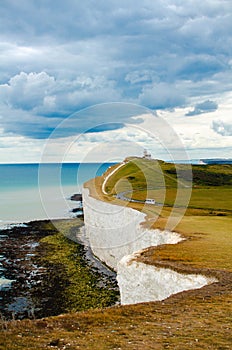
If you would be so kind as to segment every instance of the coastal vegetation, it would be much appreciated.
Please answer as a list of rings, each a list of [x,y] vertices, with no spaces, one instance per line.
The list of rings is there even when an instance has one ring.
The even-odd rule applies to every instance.
[[[126,163],[107,180],[105,186],[106,194],[101,191],[104,179],[116,166],[107,171],[105,175],[90,181],[88,185],[92,196],[112,203],[132,207],[145,213],[148,227],[164,229],[167,225],[170,215],[181,218],[174,229],[186,239],[177,245],[166,245],[145,249],[137,259],[142,262],[161,267],[167,267],[182,273],[198,273],[215,277],[217,282],[197,290],[191,290],[174,295],[163,301],[133,305],[108,307],[100,301],[98,309],[66,314],[37,320],[7,321],[2,320],[1,350],[38,349],[56,348],[61,349],[165,349],[185,350],[194,349],[218,349],[225,350],[231,348],[232,300],[232,205],[231,201],[232,165],[197,165],[192,167],[192,175],[188,166],[171,164],[160,161],[133,158],[129,158]],[[67,275],[72,276],[75,269],[73,261],[80,259],[75,252],[75,243],[67,241],[66,237],[61,237],[56,234],[43,238],[43,242],[51,248],[42,259],[58,263],[63,260]],[[75,292],[77,278],[73,278],[69,291],[71,301],[77,297],[77,303],[81,302],[82,295],[78,298],[79,291]],[[69,235],[72,231],[71,222],[61,229]],[[151,198],[157,201],[155,205],[145,203],[146,198]],[[123,201],[118,195],[122,193],[129,199]],[[88,285],[89,279],[80,274],[80,279],[84,278]],[[65,246],[66,258],[62,255]],[[177,206],[176,201],[177,192],[179,194]],[[132,203],[131,198],[139,201]],[[186,196],[189,200],[186,207]]]
[[[115,276],[106,276],[91,264],[93,263],[86,258],[86,251],[84,246],[77,240],[77,234],[80,228],[83,224],[83,220],[78,218],[69,220],[55,220],[53,223],[48,221],[38,221],[32,222],[21,228],[17,227],[1,232],[1,256],[7,277],[12,280],[11,288],[7,288],[0,291],[0,297],[3,302],[0,308],[3,319],[21,319],[27,317],[34,318],[38,318],[70,312],[88,310],[86,309],[106,307],[114,304],[118,301],[119,295]]]
[[[60,298],[57,302],[64,307],[63,308],[62,312],[70,312],[81,311],[89,309],[106,307],[115,304],[119,298],[119,292],[117,288],[113,288],[113,283],[107,280],[103,283],[99,272],[91,268],[91,264],[88,264],[85,258],[85,247],[77,241],[76,234],[78,226],[75,227],[73,220],[62,220],[58,222],[57,221],[55,230],[52,234],[45,237],[40,241],[40,246],[38,252],[42,264],[46,267],[52,264],[60,270],[59,280],[55,288],[55,292],[58,284],[61,293]]]

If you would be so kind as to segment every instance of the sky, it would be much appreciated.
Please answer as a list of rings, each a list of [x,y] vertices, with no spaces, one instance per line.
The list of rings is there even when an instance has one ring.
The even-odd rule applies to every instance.
[[[232,0],[226,0],[97,0],[65,0],[0,0],[0,163],[75,161],[118,161],[129,155],[141,155],[143,148],[147,148],[154,157],[166,160],[186,156],[190,158],[232,158]]]

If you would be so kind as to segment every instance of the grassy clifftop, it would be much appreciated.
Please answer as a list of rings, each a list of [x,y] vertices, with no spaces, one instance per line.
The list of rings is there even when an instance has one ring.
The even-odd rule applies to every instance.
[[[130,158],[128,162],[111,176],[108,180],[105,187],[110,197],[122,193],[128,198],[128,204],[148,214],[150,222],[153,218],[153,227],[164,229],[170,216],[179,216],[180,220],[175,229],[183,235],[188,240],[176,246],[168,246],[150,249],[146,254],[146,262],[153,264],[158,260],[169,261],[172,266],[191,266],[199,268],[207,268],[232,270],[232,165],[198,165],[190,167],[189,165],[175,165],[161,161],[136,158]],[[159,205],[144,204],[146,198],[154,199]],[[132,203],[131,198],[142,202]]]
[[[189,185],[193,185],[193,187],[216,186],[220,187],[225,186],[230,187],[232,184],[232,164],[214,165],[199,165],[177,164],[176,165],[159,160],[148,160],[140,158],[129,158],[123,167],[120,168],[107,182],[106,190],[110,193],[114,193],[120,190],[132,189],[136,190],[140,188],[145,190],[150,187],[159,188],[176,188],[179,180],[179,185],[185,186]],[[129,182],[131,187],[127,187]]]

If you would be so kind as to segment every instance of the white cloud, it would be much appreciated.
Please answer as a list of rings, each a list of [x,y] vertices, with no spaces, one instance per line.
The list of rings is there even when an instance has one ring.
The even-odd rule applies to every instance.
[[[212,123],[212,129],[217,133],[223,136],[232,136],[232,123],[226,123],[220,120],[214,120]]]
[[[44,140],[37,140],[5,133],[1,129],[0,134],[0,163],[29,163],[40,162],[41,156],[43,150],[44,144]]]
[[[207,116],[203,115],[195,115],[190,118],[185,116],[190,110],[190,108],[177,108],[172,111],[159,111],[159,113],[164,119],[168,121],[175,130],[183,142],[190,157],[194,158],[225,157],[231,157],[232,147],[232,139],[230,131],[231,123],[231,108],[232,94],[228,94],[226,99],[218,100],[218,109],[207,113]]]
[[[31,73],[27,74],[23,72],[11,78],[8,85],[4,85],[7,90],[7,98],[8,96],[7,102],[14,108],[18,108],[28,110],[33,109],[43,103],[44,99],[49,92],[54,88],[55,84],[55,79],[44,72],[36,73]]]

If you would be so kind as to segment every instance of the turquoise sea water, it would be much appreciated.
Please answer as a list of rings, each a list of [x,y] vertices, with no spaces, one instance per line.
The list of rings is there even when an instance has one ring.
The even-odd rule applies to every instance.
[[[93,163],[65,163],[63,164],[0,164],[0,227],[5,227],[10,224],[27,222],[33,220],[63,218],[72,216],[71,209],[77,207],[77,202],[70,201],[69,198],[72,194],[81,192],[82,183],[94,177],[101,175],[111,164],[107,163],[103,164]]]

